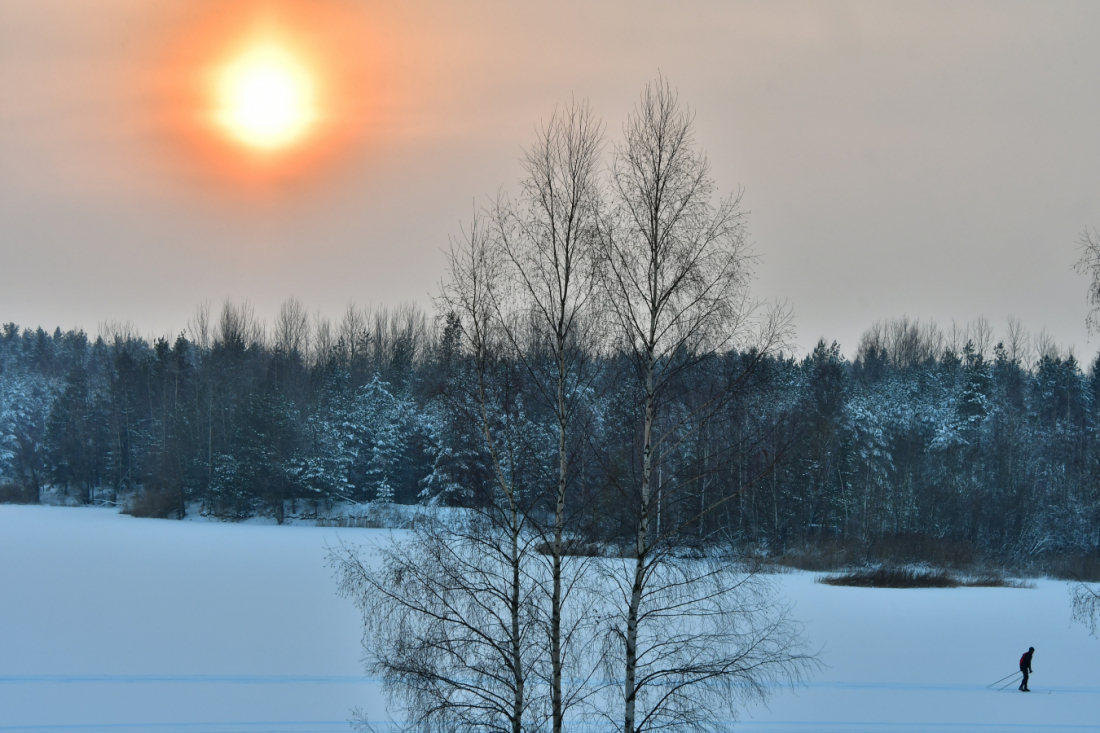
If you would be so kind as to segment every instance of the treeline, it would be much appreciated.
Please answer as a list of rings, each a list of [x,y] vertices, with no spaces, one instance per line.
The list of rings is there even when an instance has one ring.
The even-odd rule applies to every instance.
[[[300,303],[285,303],[273,328],[263,329],[247,306],[226,303],[216,318],[201,308],[186,335],[150,342],[123,328],[110,328],[93,340],[81,331],[22,330],[7,323],[0,338],[0,485],[4,500],[38,502],[45,491],[78,503],[144,503],[151,513],[179,517],[192,510],[230,518],[317,512],[342,501],[470,505],[491,491],[492,474],[465,379],[473,372],[456,315],[435,320],[412,307],[368,313],[351,306],[340,322],[310,321]],[[658,466],[657,483],[669,498],[657,506],[655,525],[693,521],[684,537],[704,543],[720,538],[782,552],[827,540],[861,546],[897,539],[959,542],[988,555],[1023,558],[1052,554],[1096,554],[1100,548],[1100,377],[1097,362],[1087,370],[1044,338],[1031,345],[1015,325],[1001,341],[982,320],[963,333],[945,334],[932,325],[901,319],[877,324],[864,335],[854,362],[823,341],[804,359],[731,351],[692,371],[692,383],[678,385],[665,414],[682,421],[682,450],[670,450]],[[594,540],[629,535],[617,496],[633,465],[628,455],[637,406],[622,389],[634,364],[622,356],[599,355],[587,390],[583,456],[574,469],[581,510],[576,531]],[[555,453],[554,416],[519,364],[510,364],[514,428],[528,454]],[[683,418],[720,392],[723,403],[703,426]],[[531,487],[551,481],[533,460],[513,466]],[[696,517],[694,507],[720,507]]]
[[[144,499],[159,515],[183,516],[191,505],[203,512],[236,519],[266,511],[282,522],[285,511],[339,501],[396,501],[410,504],[431,493],[434,452],[442,442],[432,415],[430,390],[435,382],[437,351],[423,313],[410,307],[368,314],[351,306],[339,324],[310,323],[302,306],[290,299],[268,333],[247,305],[225,304],[217,318],[200,308],[186,335],[149,342],[125,327],[111,327],[92,341],[81,331],[20,330],[13,324],[6,325],[0,338],[0,474],[10,496],[39,502],[44,488],[79,503],[121,503]]]
[[[1100,548],[1100,449],[1097,432],[1100,421],[1100,358],[1085,373],[1072,352],[1062,353],[1044,333],[1031,341],[1012,319],[1004,339],[995,340],[987,322],[980,318],[971,328],[944,333],[930,323],[920,324],[904,318],[877,324],[863,336],[854,364],[842,358],[837,347],[821,344],[797,367],[791,364],[785,392],[807,405],[789,452],[772,477],[778,509],[771,517],[777,524],[764,533],[770,537],[832,535],[865,547],[883,541],[909,545],[912,554],[928,556],[934,544],[947,554],[935,560],[965,562],[985,556],[1021,564],[1043,557],[1096,556]],[[760,531],[760,514],[754,515],[751,526]]]

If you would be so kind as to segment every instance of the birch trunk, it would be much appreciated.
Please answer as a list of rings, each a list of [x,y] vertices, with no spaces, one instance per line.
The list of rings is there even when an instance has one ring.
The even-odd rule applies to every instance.
[[[564,354],[564,339],[559,331],[557,342],[557,361],[558,365],[557,398],[559,433],[558,449],[559,453],[559,475],[556,499],[552,567],[551,659],[552,673],[551,698],[552,708],[552,733],[561,733],[563,727],[561,618],[562,614],[562,564],[564,517],[568,466],[567,455],[567,426],[568,416],[565,393],[566,369]]]
[[[625,646],[624,721],[624,733],[635,733],[637,690],[638,628],[642,595],[644,589],[649,538],[649,515],[653,467],[653,427],[655,419],[654,362],[652,353],[647,360],[645,417],[643,439],[643,469],[639,523],[635,551],[636,555],[633,580],[627,618]]]

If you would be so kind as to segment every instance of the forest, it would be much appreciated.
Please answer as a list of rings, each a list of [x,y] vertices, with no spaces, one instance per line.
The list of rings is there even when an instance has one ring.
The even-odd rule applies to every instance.
[[[38,502],[48,495],[74,504],[127,504],[166,518],[197,511],[227,518],[315,514],[341,501],[466,506],[485,498],[492,475],[464,382],[472,371],[457,315],[430,316],[410,306],[369,313],[351,306],[337,324],[309,318],[300,303],[288,299],[272,329],[258,324],[247,304],[225,303],[219,315],[200,308],[186,335],[151,341],[116,326],[91,339],[83,331],[33,330],[6,324],[0,337],[0,493],[5,501]],[[853,362],[824,340],[804,359],[731,350],[709,355],[670,395],[666,418],[684,446],[659,462],[659,523],[693,521],[682,542],[724,542],[781,553],[817,546],[871,547],[889,542],[1017,562],[1100,552],[1100,374],[1044,340],[1031,347],[1017,323],[999,340],[984,320],[946,334],[933,325],[902,318],[877,323],[864,334]],[[615,507],[631,462],[636,406],[622,388],[632,364],[620,355],[593,354],[586,391],[585,436],[569,478],[579,489],[576,531],[591,541],[622,538],[625,526]],[[514,467],[531,487],[548,483],[536,454],[556,451],[554,412],[518,364],[498,365],[494,375],[513,391],[518,453],[530,455]],[[681,418],[733,382],[701,428]],[[718,508],[695,517],[701,502]]]

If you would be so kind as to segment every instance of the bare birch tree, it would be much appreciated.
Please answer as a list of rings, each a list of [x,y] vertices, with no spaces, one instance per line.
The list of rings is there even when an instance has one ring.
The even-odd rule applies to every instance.
[[[1012,315],[1007,318],[1007,330],[1005,344],[1009,360],[1014,363],[1026,366],[1030,361],[1028,353],[1030,348],[1029,337],[1020,320]]]
[[[359,606],[364,622],[363,644],[368,671],[381,676],[386,694],[398,706],[404,729],[426,733],[520,733],[538,729],[540,700],[526,691],[541,625],[534,603],[534,583],[521,571],[522,558],[531,549],[519,545],[483,512],[444,516],[427,512],[417,517],[412,537],[376,545],[368,556],[358,547],[340,546],[329,554],[340,579],[339,591]],[[356,713],[360,727],[370,728],[362,713]]]
[[[337,344],[332,322],[318,311],[314,315],[312,332],[313,336],[311,340],[312,344],[311,363],[316,366],[327,363],[332,357]]]
[[[714,201],[715,190],[706,157],[694,150],[691,114],[682,107],[667,81],[660,79],[646,88],[625,128],[625,141],[616,149],[612,171],[610,211],[602,226],[606,291],[620,334],[621,345],[633,358],[641,417],[641,472],[633,499],[636,522],[633,557],[622,579],[624,605],[611,629],[623,664],[621,697],[623,733],[666,727],[717,728],[719,721],[685,712],[712,691],[748,677],[798,676],[805,658],[797,648],[797,633],[783,617],[774,621],[774,630],[759,637],[777,641],[764,656],[745,663],[743,643],[759,638],[751,633],[743,639],[704,627],[729,612],[731,625],[761,623],[760,605],[739,609],[741,584],[709,571],[698,573],[678,564],[661,541],[675,535],[675,528],[658,533],[652,525],[661,500],[658,470],[665,457],[680,449],[685,432],[695,431],[728,395],[717,392],[688,415],[673,420],[664,415],[666,393],[674,381],[718,350],[749,345],[755,309],[748,292],[752,261],[738,196]],[[757,335],[754,354],[770,353],[782,342],[787,319],[774,312]],[[681,612],[690,620],[676,621]]]
[[[211,321],[211,305],[209,301],[204,301],[196,310],[195,315],[188,321],[187,330],[191,341],[202,353],[207,351],[211,348],[213,327]]]
[[[1090,334],[1100,330],[1100,232],[1086,230],[1080,236],[1078,243],[1081,254],[1075,266],[1076,272],[1089,276],[1088,297],[1089,311],[1086,318],[1086,325]]]
[[[488,471],[482,496],[475,496],[469,509],[445,518],[422,517],[409,540],[376,547],[382,569],[373,569],[354,548],[341,548],[331,556],[341,578],[341,589],[361,607],[365,625],[364,643],[368,668],[382,675],[391,700],[399,702],[409,727],[420,731],[498,731],[511,733],[538,730],[546,716],[544,700],[528,691],[540,645],[538,637],[544,624],[538,611],[537,586],[529,572],[538,540],[529,523],[532,490],[519,484],[526,458],[522,398],[511,376],[515,369],[499,325],[500,252],[476,215],[464,240],[453,245],[442,303],[460,318],[466,367],[451,398],[480,430]]]
[[[223,303],[222,310],[216,326],[214,341],[226,349],[243,351],[250,348],[257,348],[265,345],[265,331],[264,324],[255,317],[253,306],[246,300],[238,305],[227,299]]]
[[[575,614],[563,629],[563,609],[582,570],[583,559],[567,567],[564,538],[567,516],[567,493],[571,482],[574,454],[585,442],[579,439],[590,386],[598,371],[593,364],[598,337],[594,332],[599,323],[596,265],[598,258],[597,221],[600,205],[602,129],[587,104],[581,101],[554,113],[524,157],[526,176],[518,202],[498,201],[492,215],[505,264],[511,299],[494,299],[502,328],[543,403],[551,409],[556,429],[556,450],[546,474],[553,484],[548,497],[554,513],[543,545],[550,564],[549,623],[550,702],[553,733],[561,733],[567,709],[583,695],[588,674],[577,672],[570,694],[563,696],[563,669],[570,641],[584,626],[585,613]]]
[[[369,328],[370,315],[367,310],[358,308],[354,302],[349,302],[344,314],[336,330],[337,346],[344,368],[351,373],[362,367],[362,362],[368,357],[371,340],[371,336]]]
[[[303,358],[308,354],[310,337],[310,326],[307,312],[302,303],[293,297],[287,299],[281,306],[275,321],[274,332],[275,349],[285,354]]]
[[[1071,590],[1072,598],[1072,611],[1073,619],[1089,627],[1091,634],[1095,636],[1097,631],[1098,620],[1100,620],[1100,587],[1092,587],[1079,580]]]
[[[777,686],[795,682],[817,661],[805,651],[800,628],[789,616],[787,608],[776,601],[774,583],[764,576],[744,569],[737,557],[713,556],[648,562],[638,608],[634,686],[634,718],[625,724],[633,731],[708,731],[729,729],[737,718],[741,706],[751,700],[766,700]],[[623,636],[614,626],[604,637],[602,647],[606,673],[612,677],[621,676]],[[624,724],[614,713],[622,710],[623,696],[607,695],[610,703],[599,712],[611,725]],[[627,582],[614,583],[618,603],[629,603],[634,588]],[[627,572],[612,572],[611,579],[630,579],[630,568],[623,566]]]

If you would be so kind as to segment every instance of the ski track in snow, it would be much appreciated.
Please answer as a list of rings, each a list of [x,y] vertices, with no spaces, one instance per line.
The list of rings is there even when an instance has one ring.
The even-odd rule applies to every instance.
[[[147,684],[195,684],[280,685],[295,684],[318,685],[376,685],[382,682],[380,678],[357,676],[247,675],[76,675],[55,674],[51,675],[0,675],[0,684],[118,684],[124,685]],[[854,681],[850,682],[840,681],[828,682],[810,681],[799,687],[805,689],[939,691],[969,693],[980,692],[1005,692],[1009,691],[977,685],[950,684],[882,683]],[[1100,696],[1100,687],[1060,687],[1037,689],[1031,694],[1083,694]],[[775,689],[787,689],[782,685],[775,684]],[[1016,686],[1018,679],[1008,684]]]
[[[348,731],[352,708],[361,708],[383,732],[388,727],[378,680],[361,674],[359,618],[349,600],[338,598],[324,549],[343,540],[360,544],[386,537],[385,531],[136,520],[104,509],[0,506],[0,733],[282,733]],[[826,667],[796,691],[777,689],[768,706],[745,709],[735,730],[751,733],[914,733],[918,731],[1100,733],[1100,641],[1070,621],[1068,584],[1041,580],[1037,589],[880,590],[830,587],[814,583],[811,574],[797,573],[778,577],[781,589]],[[1018,693],[1012,680],[1002,693],[985,685],[1013,669],[1021,651],[1031,644],[1037,648],[1031,694]],[[578,733],[600,729],[582,725]]]
[[[1100,725],[1022,724],[1000,723],[985,724],[965,723],[930,723],[783,721],[736,723],[734,730],[750,733],[911,733],[918,731],[944,731],[948,733],[1042,732],[1057,733],[1094,733],[1100,730]],[[253,722],[225,721],[194,723],[63,724],[57,725],[0,726],[2,733],[63,733],[67,731],[94,733],[320,733],[334,732],[345,733],[353,729],[348,720],[328,720],[324,721],[257,721]],[[400,729],[387,721],[371,721],[372,728],[380,733],[391,730],[395,732]],[[569,730],[576,730],[580,733],[595,733],[596,729],[571,726]]]

